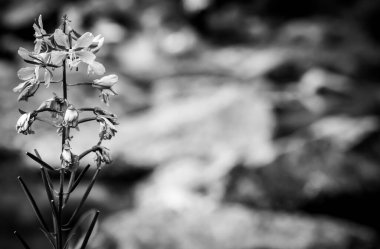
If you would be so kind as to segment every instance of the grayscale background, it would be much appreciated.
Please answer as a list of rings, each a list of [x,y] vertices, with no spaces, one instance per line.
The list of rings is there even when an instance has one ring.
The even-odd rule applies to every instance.
[[[59,87],[41,88],[38,95],[25,102],[17,103],[17,95],[11,91],[18,83],[16,71],[26,65],[17,55],[18,47],[33,48],[33,20],[42,14],[45,29],[52,33],[66,13],[75,29],[104,35],[106,43],[96,57],[105,65],[108,74],[115,73],[120,77],[115,89],[118,93],[107,107],[100,102],[97,91],[84,87],[70,88],[69,99],[78,106],[99,106],[117,113],[120,123],[116,137],[106,144],[111,150],[114,162],[103,169],[84,209],[96,208],[102,210],[96,236],[91,239],[89,249],[379,249],[380,221],[379,209],[380,174],[380,2],[369,0],[254,0],[250,1],[238,0],[79,0],[75,1],[29,0],[1,1],[0,16],[0,248],[9,249],[23,248],[12,233],[16,228],[35,249],[51,248],[38,229],[38,223],[16,179],[20,174],[30,186],[44,215],[50,215],[38,166],[24,154],[36,148],[47,162],[59,167],[60,138],[53,128],[41,123],[32,125],[37,134],[26,136],[15,133],[15,125],[19,115],[18,108],[31,111],[52,95],[51,91],[61,94]],[[79,153],[97,141],[98,125],[85,123],[72,142],[74,152]],[[68,81],[88,81],[83,68],[78,71],[69,72]],[[79,188],[73,198],[74,206],[85,189]]]

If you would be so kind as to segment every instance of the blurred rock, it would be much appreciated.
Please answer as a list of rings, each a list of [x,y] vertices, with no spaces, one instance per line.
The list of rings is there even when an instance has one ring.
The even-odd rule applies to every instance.
[[[119,249],[131,248],[136,249],[166,249],[170,248],[183,249],[195,248],[200,249],[243,249],[252,248],[289,249],[323,249],[327,248],[342,249],[353,249],[376,248],[378,244],[374,235],[371,231],[345,223],[322,218],[313,218],[279,213],[256,211],[249,210],[240,206],[222,206],[214,209],[194,208],[179,212],[157,206],[150,207],[129,212],[120,212],[108,218],[103,224],[103,230],[116,240]]]
[[[378,107],[380,100],[380,91],[376,85],[359,79],[355,80],[347,76],[321,69],[315,68],[306,72],[301,79],[298,89],[302,103],[311,111],[319,115],[334,114],[338,113],[352,115],[363,115],[374,114],[378,112]]]
[[[225,195],[226,201],[239,202],[256,207],[289,210],[303,209],[319,213],[329,214],[348,219],[379,229],[379,219],[375,218],[378,206],[376,201],[373,197],[380,193],[378,158],[375,154],[378,146],[374,139],[370,139],[378,128],[377,119],[372,117],[358,119],[342,116],[325,118],[311,124],[309,128],[298,131],[287,137],[279,140],[277,144],[279,153],[275,161],[260,168],[249,168],[244,165],[235,168],[230,172]],[[341,213],[340,209],[346,209]]]
[[[203,89],[199,89],[195,87],[182,88],[178,84],[177,89],[182,92],[179,98],[162,102],[144,114],[131,119],[121,120],[125,123],[120,129],[119,133],[121,137],[127,137],[127,140],[119,141],[115,148],[124,158],[152,164],[162,164],[171,163],[178,158],[193,158],[203,160],[206,164],[219,161],[219,157],[229,155],[236,160],[242,159],[252,161],[261,162],[271,160],[273,154],[270,142],[271,130],[271,119],[269,103],[259,96],[251,86],[242,86],[233,84],[219,85],[215,84]],[[167,91],[163,87],[160,91]],[[171,90],[172,85],[167,90]]]

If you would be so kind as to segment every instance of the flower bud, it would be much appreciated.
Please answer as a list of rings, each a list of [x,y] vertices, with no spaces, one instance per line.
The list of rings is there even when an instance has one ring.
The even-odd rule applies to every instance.
[[[39,107],[37,110],[38,111],[46,108],[51,110],[51,114],[53,118],[57,118],[59,115],[63,116],[62,114],[62,110],[63,110],[66,104],[65,100],[62,98],[61,98],[54,94],[54,97],[44,101]]]
[[[21,115],[21,116],[18,120],[16,124],[16,129],[18,133],[21,133],[25,135],[29,134],[33,134],[35,132],[31,130],[31,124],[33,123],[34,119],[35,118],[31,117],[31,113],[25,113]]]
[[[108,148],[101,146],[98,148],[100,149],[95,152],[96,154],[96,160],[98,163],[98,164],[102,163],[102,162],[106,164],[110,164],[112,161],[112,159]]]
[[[65,145],[67,144],[65,144],[63,149],[61,155],[62,168],[66,168],[70,166],[72,163],[72,154],[70,149],[71,148]]]
[[[77,110],[70,104],[66,110],[64,117],[64,125],[66,126],[75,128],[77,126],[78,122],[79,114],[78,110]]]
[[[95,79],[93,82],[92,86],[96,88],[105,89],[110,89],[113,85],[117,83],[118,79],[118,76],[114,74],[112,74],[103,77],[99,79]]]
[[[61,162],[62,168],[68,169],[69,170],[73,170],[73,169],[78,167],[79,165],[79,157],[71,152],[71,148],[68,141],[66,141],[63,147],[63,149],[61,155]]]
[[[98,120],[100,125],[99,134],[100,139],[107,140],[111,139],[115,134],[117,131],[115,127],[106,117],[100,116]]]

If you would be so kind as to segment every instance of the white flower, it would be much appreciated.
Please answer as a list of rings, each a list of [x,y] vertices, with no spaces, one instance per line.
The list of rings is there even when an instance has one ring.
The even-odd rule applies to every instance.
[[[31,124],[33,123],[34,119],[34,117],[31,117],[31,113],[25,113],[21,115],[16,124],[16,128],[17,132],[25,135],[29,134],[33,134],[35,132],[31,130]]]
[[[88,73],[92,72],[98,75],[104,74],[105,70],[104,66],[100,63],[95,61],[96,57],[94,53],[95,52],[100,49],[104,41],[100,36],[93,37],[93,33],[87,32],[80,36],[76,41],[72,39],[72,46],[70,46],[69,39],[68,35],[64,33],[61,29],[56,29],[54,33],[54,39],[58,46],[62,47],[66,49],[67,61],[70,68],[78,67],[81,62],[88,64]]]
[[[112,74],[103,77],[99,79],[95,79],[93,82],[92,86],[99,89],[101,91],[100,96],[103,102],[108,105],[109,101],[109,96],[112,95],[117,95],[117,94],[112,88],[112,86],[116,84],[118,80],[118,76],[114,74]]]
[[[75,109],[71,103],[66,110],[64,117],[64,126],[72,127],[74,128],[77,126],[78,122],[79,114],[78,110]]]

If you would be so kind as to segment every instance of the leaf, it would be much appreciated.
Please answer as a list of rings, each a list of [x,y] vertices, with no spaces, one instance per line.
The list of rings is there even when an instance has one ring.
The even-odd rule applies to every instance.
[[[39,221],[42,228],[46,230],[44,231],[48,231],[48,227],[37,205],[35,200],[30,192],[28,188],[20,176],[19,175],[18,179],[24,192],[26,195],[35,213]]]
[[[88,73],[94,73],[98,75],[103,75],[105,73],[105,69],[103,65],[101,63],[94,61],[92,63],[88,65]]]
[[[63,60],[64,58],[65,60],[66,54],[66,53],[62,51],[53,51],[49,54],[51,54],[51,58],[50,59],[52,64],[57,65],[58,65],[62,64]]]
[[[17,233],[19,232],[14,231],[14,235],[19,239],[21,243],[24,247],[26,249],[30,249],[30,247],[26,241],[24,240],[22,236]]]
[[[82,61],[87,64],[90,64],[94,62],[96,58],[96,57],[92,52],[88,51],[79,51],[74,54]]]
[[[47,170],[55,171],[53,167],[48,164],[38,157],[34,155],[31,153],[28,152],[25,154],[38,163],[43,167],[49,169]]]
[[[89,210],[84,213],[78,220],[75,225],[71,230],[68,236],[66,247],[69,248],[74,248],[72,249],[78,248],[83,244],[86,234],[89,230],[91,227],[91,223],[92,225],[95,216],[97,216],[98,211],[93,210]],[[94,233],[98,232],[97,231],[98,226],[95,226]]]
[[[68,39],[67,35],[60,29],[56,29],[54,33],[54,39],[56,43],[60,46],[67,48],[69,48]]]
[[[94,37],[91,32],[86,32],[80,37],[78,39],[75,45],[74,45],[73,49],[80,48],[85,48],[89,47],[92,43],[93,39],[94,41]]]
[[[25,60],[29,60],[31,59],[29,55],[30,55],[30,52],[26,49],[22,47],[20,47],[18,51],[19,56]]]
[[[26,68],[22,68],[18,70],[17,74],[19,78],[19,79],[24,80],[29,80],[35,77],[35,67],[24,67]]]

